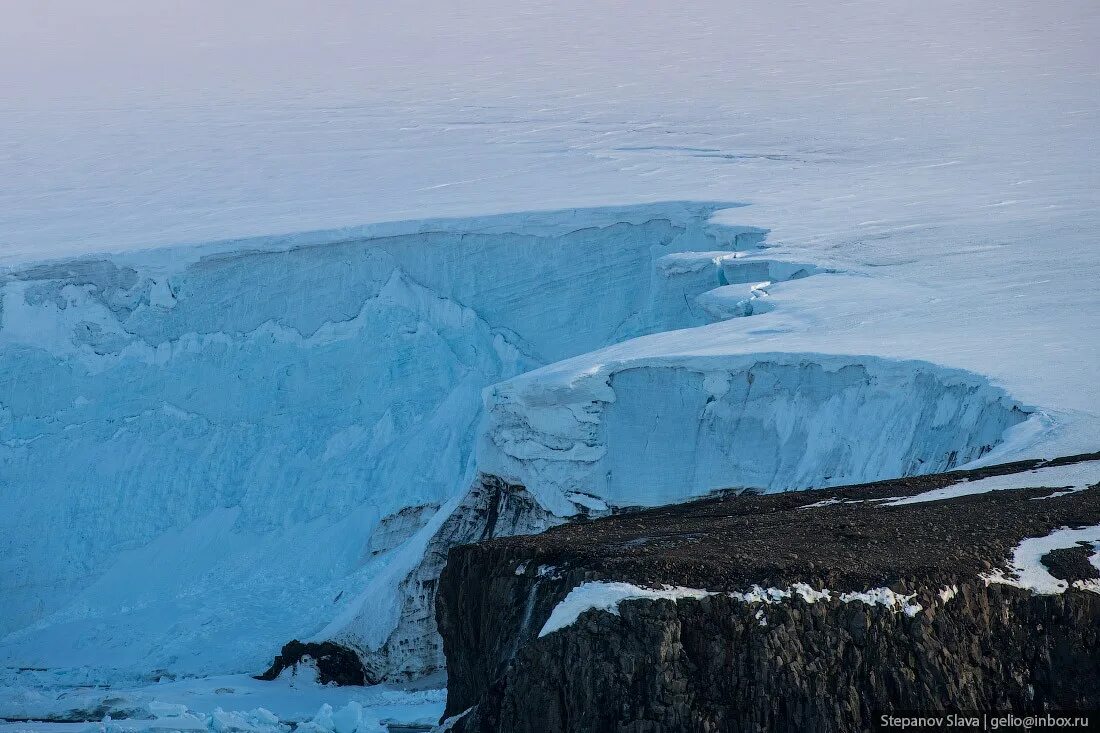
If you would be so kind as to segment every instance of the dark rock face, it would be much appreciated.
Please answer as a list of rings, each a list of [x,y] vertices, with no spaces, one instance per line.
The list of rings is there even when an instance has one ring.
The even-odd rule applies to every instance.
[[[442,585],[436,600],[436,608],[448,673],[448,696],[447,715],[454,715],[477,703],[481,694],[506,673],[520,647],[536,634],[555,606],[575,584],[584,578],[584,572],[566,577],[545,570],[536,562],[515,562],[509,554],[498,554],[496,547],[491,544],[472,545],[452,551],[441,581]]]
[[[1074,547],[1058,549],[1046,554],[1041,558],[1041,562],[1055,578],[1070,581],[1081,579],[1095,579],[1100,578],[1100,571],[1088,560],[1093,553],[1092,547],[1086,544],[1080,544]]]
[[[283,646],[281,653],[276,657],[271,667],[264,673],[255,678],[268,681],[276,679],[283,670],[302,663],[307,658],[314,661],[318,673],[318,680],[321,684],[352,685],[361,685],[378,682],[367,678],[364,668],[356,652],[332,642],[308,643],[293,640]]]
[[[699,731],[763,730],[840,731],[870,729],[877,712],[949,706],[969,710],[1085,709],[1100,703],[1097,621],[1100,616],[1100,595],[1078,593],[1034,600],[1015,590],[969,586],[948,604],[915,618],[856,603],[809,604],[799,601],[766,608],[767,626],[761,626],[753,609],[724,595],[696,600],[623,603],[619,615],[593,614],[565,632],[551,634],[523,647],[506,674],[498,678],[457,729],[469,731]]]
[[[261,679],[273,679],[286,667],[296,663],[302,653],[317,658],[312,648],[338,649],[354,657],[360,674],[331,679],[339,684],[374,684],[384,681],[399,682],[422,678],[443,670],[445,665],[441,640],[435,623],[435,603],[438,578],[446,562],[448,549],[455,545],[482,541],[505,535],[521,535],[539,532],[564,521],[542,507],[524,487],[492,476],[480,476],[463,500],[433,535],[420,562],[399,586],[402,605],[399,624],[378,649],[359,648],[350,640],[338,636],[320,645],[291,641]],[[391,549],[420,529],[438,507],[426,505],[408,508],[383,520],[373,552]]]
[[[987,584],[982,575],[1005,565],[1018,542],[1061,528],[1100,525],[1098,488],[1045,500],[1050,488],[1024,488],[890,507],[875,500],[913,494],[987,476],[1022,472],[1039,464],[1028,462],[823,491],[763,496],[727,496],[555,528],[538,536],[502,539],[452,550],[441,583],[436,609],[449,667],[447,716],[467,713],[453,724],[456,731],[630,731],[840,731],[869,729],[879,713],[910,709],[1043,710],[1100,708],[1100,595],[1072,587],[1063,594],[1039,596],[1009,585]],[[571,626],[537,637],[555,606],[583,580],[626,581],[644,586],[679,585],[720,592],[700,599],[624,601],[616,614],[589,609]],[[835,591],[831,599],[808,603],[797,596],[774,604],[746,602],[719,591],[744,591],[754,584],[784,589],[795,582]],[[911,615],[881,606],[839,600],[837,593],[885,587],[913,596],[922,609]],[[1070,581],[1092,577],[1086,548],[1052,552],[1051,573]],[[1100,457],[1092,455],[1063,459],[1048,466]]]
[[[492,476],[481,476],[457,508],[444,522],[428,544],[423,559],[399,587],[402,605],[399,624],[378,650],[356,649],[370,678],[389,681],[405,681],[421,678],[443,670],[445,665],[441,641],[435,623],[435,604],[438,578],[446,562],[448,549],[456,545],[487,540],[504,535],[522,535],[540,532],[563,521],[541,507],[523,486],[512,484]]]

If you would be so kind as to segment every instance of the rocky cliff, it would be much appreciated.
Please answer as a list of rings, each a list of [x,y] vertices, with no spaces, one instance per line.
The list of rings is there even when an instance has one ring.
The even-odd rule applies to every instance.
[[[351,646],[362,660],[368,682],[376,683],[385,679],[405,681],[424,677],[442,671],[445,663],[440,639],[435,628],[435,603],[438,578],[446,562],[448,549],[453,546],[505,536],[537,533],[564,521],[541,507],[524,488],[490,476],[480,476],[454,512],[443,523],[428,543],[423,557],[416,567],[400,584],[401,610],[397,625],[378,649],[374,650],[357,645],[353,635],[338,635],[337,640]],[[580,512],[588,511],[578,506]]]
[[[908,709],[1041,710],[1100,708],[1100,453],[776,496],[733,495],[562,526],[539,535],[499,539],[452,550],[440,583],[436,609],[450,675],[447,714],[455,731],[688,731],[777,730],[839,731],[868,728],[878,713]]]

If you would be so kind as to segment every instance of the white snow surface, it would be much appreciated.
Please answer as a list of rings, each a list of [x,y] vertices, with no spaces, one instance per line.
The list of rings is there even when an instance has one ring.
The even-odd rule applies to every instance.
[[[1066,493],[1083,490],[1100,483],[1100,461],[1085,461],[1068,465],[1042,467],[1028,471],[985,478],[972,481],[964,481],[944,488],[927,491],[912,496],[900,498],[883,503],[878,506],[894,506],[956,498],[962,496],[985,493],[993,491],[1023,488],[1053,488],[1064,489]]]
[[[1007,571],[995,571],[985,577],[988,582],[1006,584],[1029,590],[1036,594],[1050,595],[1064,593],[1071,585],[1067,581],[1053,576],[1040,559],[1051,551],[1074,547],[1081,544],[1092,546],[1093,551],[1090,555],[1090,563],[1100,571],[1100,525],[1074,528],[1063,527],[1045,536],[1025,539],[1015,549]],[[1073,580],[1073,588],[1100,593],[1100,581],[1093,579]]]
[[[442,715],[446,692],[441,689],[402,689],[386,685],[363,688],[324,686],[305,676],[285,674],[273,682],[260,682],[246,675],[224,675],[198,679],[160,682],[133,688],[80,686],[41,672],[38,686],[0,687],[0,704],[6,717],[29,719],[33,722],[0,723],[0,733],[14,733],[21,730],[86,732],[90,730],[132,731],[189,729],[225,733],[236,730],[257,733],[285,733],[294,725],[319,733],[370,733],[384,730],[380,724],[434,725]],[[93,723],[34,722],[46,719],[81,718],[90,716]]]
[[[572,625],[585,611],[594,610],[619,615],[619,606],[623,601],[642,600],[670,600],[675,602],[686,598],[695,599],[718,595],[718,592],[677,586],[664,586],[660,588],[650,588],[619,581],[586,581],[571,590],[563,600],[556,605],[539,633],[539,638]],[[804,583],[796,583],[785,589],[772,587],[766,588],[756,585],[745,591],[726,593],[730,597],[745,603],[772,605],[787,601],[796,595],[808,604],[835,598],[843,603],[857,602],[901,612],[910,617],[914,616],[924,608],[914,601],[916,594],[900,594],[886,587],[839,593],[826,589],[816,589]],[[758,611],[755,618],[763,620]]]
[[[624,582],[609,582],[589,581],[577,586],[561,601],[555,607],[539,633],[540,638],[573,624],[586,611],[594,609],[617,615],[619,604],[624,601],[641,599],[650,600],[657,599],[678,600],[684,598],[702,598],[715,593],[703,590],[681,587],[666,587],[659,589],[647,588]]]
[[[11,4],[0,31],[0,254],[10,269],[0,291],[0,592],[0,666],[49,668],[88,682],[135,685],[160,669],[193,676],[260,670],[284,641],[350,628],[362,647],[379,645],[395,622],[394,590],[479,469],[525,483],[548,508],[569,515],[579,494],[609,503],[654,504],[735,485],[781,490],[1009,459],[1094,451],[1100,443],[1100,299],[1099,5],[1085,0],[882,1],[705,0],[692,6],[480,0],[393,6],[371,3],[62,1]],[[440,505],[400,543],[373,556],[369,537],[384,517],[414,505]],[[37,267],[32,262],[106,252],[112,257]]]

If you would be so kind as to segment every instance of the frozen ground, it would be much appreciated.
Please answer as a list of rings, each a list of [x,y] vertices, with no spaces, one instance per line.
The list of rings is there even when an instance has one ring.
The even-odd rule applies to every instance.
[[[1089,0],[978,2],[713,2],[655,7],[599,3],[429,2],[404,11],[371,3],[162,3],[113,0],[10,8],[0,31],[0,254],[6,264],[109,251],[120,253],[110,266],[13,277],[4,281],[0,439],[3,443],[2,608],[0,654],[11,690],[45,685],[27,666],[47,666],[69,681],[136,686],[162,668],[194,675],[252,671],[288,638],[321,632],[332,619],[370,619],[359,640],[376,644],[394,618],[382,592],[364,607],[348,605],[362,588],[393,588],[480,466],[523,481],[560,514],[575,487],[620,503],[653,503],[739,481],[778,488],[941,467],[950,462],[1085,452],[1100,444],[1100,272],[1100,160],[1095,131],[1100,128],[1099,7]],[[748,425],[730,408],[758,377],[790,396],[783,409],[756,413]],[[366,229],[136,254],[142,248],[363,225]],[[746,473],[712,437],[730,433],[768,468]],[[196,262],[200,255],[324,242],[330,248]],[[630,494],[629,471],[666,468],[648,496]],[[659,447],[689,428],[692,453],[662,463]],[[719,224],[768,228],[767,250],[746,239]],[[741,201],[705,224],[708,207],[666,201]],[[443,216],[453,236],[432,238],[416,220]],[[481,387],[501,383],[487,393],[489,412],[475,451]],[[871,461],[879,446],[846,435],[870,435],[891,449],[888,465]],[[556,215],[487,218],[491,213],[557,210]],[[367,249],[365,237],[410,237]],[[870,431],[875,415],[892,419],[890,431]],[[701,466],[686,484],[672,469]],[[382,522],[411,504],[425,509]]]

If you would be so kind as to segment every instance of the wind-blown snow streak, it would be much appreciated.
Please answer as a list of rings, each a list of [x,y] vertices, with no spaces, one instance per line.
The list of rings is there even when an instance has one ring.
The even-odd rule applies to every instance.
[[[682,587],[667,587],[659,589],[646,588],[623,582],[587,582],[573,589],[553,610],[537,636],[542,637],[573,624],[581,614],[589,610],[599,610],[617,615],[619,603],[629,600],[647,600],[664,599],[676,601],[683,598],[701,598],[715,594],[709,591]]]
[[[1063,490],[1042,498],[1051,498],[1086,489],[1100,482],[1100,461],[1086,461],[1062,466],[1046,466],[1024,472],[990,477],[974,481],[965,481],[943,488],[889,501],[879,506],[894,506],[956,498],[962,496],[1012,489],[1049,487]]]
[[[774,310],[775,292],[822,279],[840,288],[868,280],[770,255],[759,228],[714,224],[711,215],[732,204],[675,203],[408,223],[43,264],[9,271],[0,279],[0,500],[0,580],[6,596],[0,615],[0,664],[23,667],[81,667],[88,680],[259,670],[285,640],[322,634],[369,652],[380,650],[400,621],[400,589],[481,470],[526,486],[544,508],[565,517],[588,505],[663,503],[730,485],[776,490],[942,470],[982,456],[1028,413],[981,377],[920,362],[806,353],[737,356],[720,340],[704,356],[671,349],[679,338],[706,344],[713,321]]]

